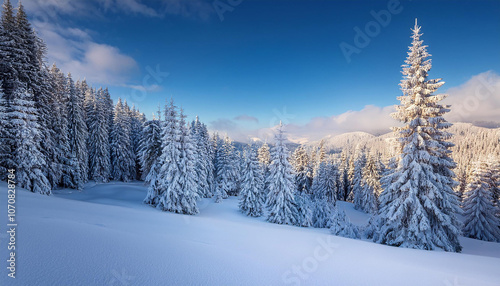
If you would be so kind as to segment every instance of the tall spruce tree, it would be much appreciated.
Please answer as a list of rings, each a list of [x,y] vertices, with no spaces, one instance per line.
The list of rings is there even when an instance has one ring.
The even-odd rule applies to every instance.
[[[75,168],[75,158],[71,158],[68,136],[68,131],[69,123],[68,118],[69,90],[66,86],[68,82],[65,76],[59,68],[54,63],[50,70],[50,74],[52,86],[53,106],[53,112],[58,116],[53,116],[52,127],[54,131],[54,152],[50,162],[53,166],[48,178],[54,188],[55,187],[61,185],[64,187],[75,187],[72,180],[72,174],[74,174]]]
[[[376,213],[378,207],[377,203],[377,199],[382,190],[380,183],[380,174],[381,172],[379,163],[377,161],[377,157],[372,154],[369,156],[366,164],[362,171],[362,181],[361,194],[359,204],[360,202],[359,208],[365,212],[370,213]]]
[[[358,146],[356,150],[356,158],[354,162],[354,169],[352,183],[352,199],[354,203],[354,207],[357,209],[362,209],[363,187],[363,170],[365,167],[367,160],[365,150],[365,148]]]
[[[19,187],[24,188],[32,192],[49,195],[51,194],[51,186],[42,169],[45,164],[43,156],[40,151],[40,137],[39,126],[37,122],[37,111],[34,105],[33,95],[27,92],[25,84],[19,84],[13,93],[9,104],[5,104],[6,99],[4,97],[0,98],[0,121],[3,127],[9,128],[9,138],[1,138],[3,142],[7,142],[11,147],[12,153],[7,165],[5,165],[7,169],[15,169],[16,180]]]
[[[269,167],[269,175],[267,178],[269,193],[268,191],[267,204],[269,211],[267,220],[272,223],[282,224],[297,225],[299,224],[300,220],[294,196],[295,190],[293,167],[290,165],[288,150],[285,144],[285,138],[283,130],[283,125],[280,123],[279,127],[275,136],[275,145],[272,149],[271,156],[272,161]]]
[[[66,92],[69,96],[68,107],[68,125],[69,123],[68,131],[69,149],[71,154],[70,156],[74,162],[72,165],[74,165],[72,176],[73,183],[78,190],[83,189],[83,184],[87,181],[88,171],[88,155],[86,143],[88,136],[87,127],[85,121],[85,115],[83,103],[83,97],[79,88],[76,87],[70,73],[67,76]]]
[[[500,241],[500,218],[496,216],[496,210],[493,197],[493,193],[494,183],[491,178],[491,170],[488,163],[485,161],[481,161],[476,163],[471,180],[467,187],[467,191],[463,202],[464,214],[465,218],[463,232],[465,236],[486,241]]]
[[[88,108],[87,119],[89,131],[89,178],[98,182],[108,182],[110,177],[110,160],[109,137],[108,121],[106,119],[106,103],[101,93],[95,94],[95,90],[88,93],[88,99],[90,107]]]
[[[312,180],[313,180],[312,176],[312,172],[311,163],[308,155],[303,145],[296,148],[292,156],[292,161],[295,171],[295,182],[297,189],[297,191],[301,192],[310,193],[311,191]]]
[[[240,200],[239,207],[242,212],[249,216],[255,217],[259,217],[263,215],[264,199],[263,194],[264,182],[263,171],[259,163],[257,156],[257,149],[253,146],[249,146],[245,151],[242,172],[242,177],[243,177],[240,195]]]
[[[124,104],[123,105],[120,97],[115,107],[113,128],[111,134],[111,155],[112,177],[113,179],[127,182],[131,180],[135,179],[135,174],[131,173],[131,169],[135,171],[135,160],[133,160],[133,148],[130,134],[129,113]]]
[[[458,198],[453,191],[454,183],[452,169],[454,165],[452,160],[449,156],[451,144],[447,142],[451,135],[443,131],[451,125],[441,116],[450,110],[437,103],[447,96],[433,94],[438,88],[444,84],[440,79],[428,79],[428,73],[431,68],[431,63],[427,49],[420,37],[420,27],[415,23],[412,38],[412,44],[403,68],[404,77],[400,84],[403,95],[398,98],[401,102],[393,116],[405,126],[393,129],[398,133],[401,153],[397,170],[386,180],[392,182],[380,196],[380,208],[378,214],[379,229],[374,241],[381,243],[396,246],[429,250],[439,248],[449,251],[460,252],[461,248],[458,238],[461,230],[456,215],[459,211]]]

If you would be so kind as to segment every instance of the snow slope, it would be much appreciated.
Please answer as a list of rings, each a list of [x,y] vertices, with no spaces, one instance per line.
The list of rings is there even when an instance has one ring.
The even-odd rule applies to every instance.
[[[325,229],[300,228],[267,223],[264,218],[249,218],[238,212],[237,199],[233,197],[217,205],[207,198],[200,203],[200,215],[188,216],[162,212],[141,203],[147,189],[140,183],[125,183],[113,182],[108,184],[90,185],[82,192],[62,190],[49,197],[17,190],[17,217],[18,221],[17,246],[17,279],[7,277],[6,223],[1,223],[0,250],[1,261],[0,285],[268,285],[500,285],[500,244],[480,241],[465,238],[461,239],[464,249],[462,254],[397,248],[333,236]],[[350,203],[340,203],[354,223],[363,224],[368,219],[366,215],[353,209]],[[6,218],[6,185],[0,182],[0,213]]]

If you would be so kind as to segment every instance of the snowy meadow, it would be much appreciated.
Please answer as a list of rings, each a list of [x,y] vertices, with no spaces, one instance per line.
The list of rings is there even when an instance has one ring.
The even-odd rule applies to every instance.
[[[398,93],[390,96],[398,103],[383,114],[392,125],[392,131],[382,123],[370,133],[346,128],[353,121],[363,130],[375,120],[348,119],[362,111],[332,117],[331,122],[343,127],[331,133],[322,123],[305,125],[271,118],[269,126],[258,131],[235,127],[236,120],[259,125],[259,118],[242,114],[231,120],[202,121],[203,117],[190,115],[214,107],[202,102],[204,94],[193,100],[188,91],[171,88],[181,96],[162,96],[150,117],[139,110],[152,108],[147,100],[112,93],[125,87],[146,94],[154,92],[169,74],[151,68],[141,87],[111,76],[123,62],[133,63],[115,47],[91,43],[91,33],[82,29],[69,29],[63,37],[45,34],[43,29],[58,29],[29,14],[34,5],[60,5],[55,16],[96,4],[100,16],[127,8],[134,16],[123,14],[125,19],[146,15],[163,20],[171,16],[189,18],[204,2],[171,11],[161,15],[140,1],[131,1],[120,9],[111,4],[74,2],[45,4],[36,1],[15,6],[8,0],[3,0],[0,29],[0,212],[3,216],[0,235],[1,285],[356,285],[500,285],[500,129],[499,125],[500,77],[492,70],[473,79],[481,84],[471,89],[466,83],[460,90],[471,90],[457,109],[447,102],[451,95],[440,93],[445,81],[435,77],[423,30],[432,29],[416,19],[405,30],[407,48],[398,50],[403,59]],[[85,42],[72,52],[77,54],[89,46],[92,50],[81,56],[85,63],[73,65],[78,76],[73,77],[63,56],[63,67],[48,63],[50,41],[62,44],[65,37],[73,44],[80,38]],[[363,33],[356,25],[354,32],[368,34],[370,43],[404,10],[398,1],[389,1],[382,10],[370,14],[377,22],[368,22]],[[214,2],[212,6],[221,23],[236,9],[243,9],[242,1]],[[340,43],[340,47],[348,65],[358,56],[370,56],[369,48]],[[104,75],[87,79],[81,74],[91,62],[96,66],[107,65]],[[319,141],[300,130],[324,126]],[[469,103],[483,100],[491,108],[483,112]],[[473,112],[483,113],[480,121],[466,120]],[[143,84],[154,77],[158,85]],[[446,44],[432,37],[432,45]],[[249,131],[245,140],[239,140],[243,131]],[[46,44],[37,29],[48,38]],[[203,106],[200,111],[188,109]],[[379,27],[375,34],[370,27]]]

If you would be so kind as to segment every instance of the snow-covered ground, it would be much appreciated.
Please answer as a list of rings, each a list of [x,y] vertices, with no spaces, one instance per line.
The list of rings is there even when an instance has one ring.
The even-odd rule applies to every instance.
[[[403,249],[333,236],[325,229],[301,228],[267,223],[264,218],[248,218],[238,211],[237,198],[232,197],[217,205],[207,198],[200,203],[200,215],[190,216],[162,212],[141,203],[147,189],[140,183],[112,183],[99,185],[89,184],[83,192],[65,190],[57,191],[51,198],[21,190],[17,191],[17,279],[7,277],[6,194],[6,183],[0,183],[0,212],[4,217],[0,237],[1,274],[0,285],[207,285],[475,285],[500,285],[500,244],[462,238],[463,254]],[[364,224],[368,216],[353,209],[350,203],[340,203],[355,224]]]

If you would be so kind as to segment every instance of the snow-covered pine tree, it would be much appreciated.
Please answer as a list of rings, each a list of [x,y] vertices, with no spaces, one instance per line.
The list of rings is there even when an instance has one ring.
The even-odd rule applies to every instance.
[[[354,196],[353,192],[354,184],[355,163],[356,158],[355,154],[353,155],[349,161],[348,170],[348,172],[347,170],[348,175],[349,193],[347,194],[346,201],[351,202],[353,202]]]
[[[500,219],[500,163],[499,159],[490,154],[487,159],[488,169],[489,170],[487,174],[488,180],[492,181],[491,182],[492,192],[491,190],[492,195],[492,199],[494,204],[497,209],[497,215]]]
[[[294,196],[295,189],[293,169],[289,161],[289,152],[285,144],[285,138],[283,130],[283,125],[280,123],[279,127],[275,136],[275,145],[272,149],[271,155],[272,161],[269,167],[269,175],[267,178],[269,193],[268,191],[267,204],[269,211],[267,220],[272,223],[294,225],[298,225],[300,221]]]
[[[144,203],[156,206],[159,201],[159,180],[158,176],[161,166],[160,160],[161,156],[162,138],[162,131],[161,112],[159,108],[158,113],[158,120],[153,116],[152,120],[145,122],[141,135],[139,155],[143,177],[141,178],[149,185],[146,198],[144,199]]]
[[[68,109],[68,132],[69,148],[72,159],[76,160],[74,172],[72,176],[73,183],[78,190],[83,190],[83,184],[87,181],[88,173],[88,155],[86,143],[87,142],[88,134],[87,127],[85,121],[85,114],[83,104],[83,97],[79,89],[75,87],[75,86],[70,73],[67,76],[66,92],[69,96]]]
[[[235,180],[234,182],[235,175],[233,163],[231,153],[234,152],[234,147],[229,137],[226,136],[223,142],[218,142],[218,148],[216,161],[217,165],[217,170],[216,191],[215,196],[216,202],[220,202],[224,199],[228,198],[228,193],[235,189]]]
[[[7,115],[11,110],[10,103],[7,99],[2,87],[3,85],[0,78],[0,179],[5,180],[8,174],[8,170],[16,166],[13,155],[13,151],[15,147],[14,140],[14,133],[12,132],[10,119]]]
[[[295,202],[297,210],[297,215],[298,221],[297,226],[305,227],[309,227],[313,225],[313,213],[315,205],[311,198],[310,194],[304,192],[300,192],[296,189],[294,193]]]
[[[199,212],[195,201],[199,198],[197,193],[195,176],[193,150],[189,136],[189,132],[186,127],[185,118],[181,110],[180,119],[177,115],[177,109],[172,99],[165,112],[165,120],[162,133],[162,153],[160,159],[161,167],[158,175],[159,181],[157,184],[159,187],[158,193],[160,198],[157,208],[167,211],[185,214],[195,214]]]
[[[377,201],[378,197],[382,191],[380,183],[380,173],[381,173],[379,165],[377,162],[377,158],[373,154],[369,155],[366,164],[362,171],[362,184],[360,202],[360,209],[365,212],[375,214],[378,208]]]
[[[270,165],[271,161],[271,158],[269,146],[266,141],[258,150],[258,156],[259,162],[263,165],[267,167]]]
[[[331,203],[335,203],[337,196],[338,188],[336,179],[338,175],[338,171],[337,168],[333,162],[322,162],[319,166],[315,176],[313,182],[312,190],[314,199],[319,198],[323,198]]]
[[[337,180],[336,180],[338,173],[336,166],[333,162],[321,162],[314,178],[312,190],[313,190],[313,208],[312,221],[314,227],[321,228],[329,227],[332,214],[333,207],[335,207],[337,196]]]
[[[241,154],[237,149],[236,151],[234,144],[231,139],[230,145],[228,146],[229,162],[229,171],[231,184],[231,188],[228,192],[228,196],[238,196],[240,189],[241,182],[240,169],[242,165],[242,161]]]
[[[270,151],[269,146],[266,141],[258,150],[258,159],[260,164],[263,171],[264,180],[264,184],[263,193],[264,197],[267,197],[268,191],[268,186],[267,182],[268,182],[266,178],[269,176],[269,166],[271,162]]]
[[[144,123],[143,129],[141,133],[140,139],[138,156],[140,161],[142,175],[141,179],[149,184],[151,180],[147,179],[147,178],[150,171],[155,164],[158,160],[161,155],[161,130],[160,111],[158,111],[158,118],[153,117],[153,119]]]
[[[10,134],[8,138],[1,138],[1,141],[8,143],[11,148],[12,155],[8,165],[6,165],[7,169],[15,169],[18,187],[24,188],[32,192],[49,195],[51,194],[51,187],[50,183],[41,169],[45,164],[43,156],[40,151],[40,137],[39,126],[37,122],[37,111],[34,105],[33,95],[26,91],[26,86],[23,82],[13,91],[9,104],[5,103],[6,99],[4,97],[0,98],[0,122],[2,122],[2,127],[8,127]]]
[[[195,147],[195,168],[197,171],[197,187],[200,197],[206,198],[210,198],[212,194],[209,183],[209,176],[214,174],[210,172],[211,165],[209,164],[211,160],[208,147],[209,142],[208,139],[208,133],[199,120],[197,115],[195,121],[192,122],[190,130],[191,132],[191,137],[193,140],[193,144]]]
[[[210,138],[206,124],[201,124],[201,129],[200,127],[199,133],[203,139],[204,145],[205,154],[207,173],[206,180],[207,178],[207,192],[205,193],[205,197],[210,198],[213,196],[215,188],[215,168],[213,162],[214,162],[215,150],[213,149],[213,145]]]
[[[239,209],[248,216],[259,217],[263,215],[264,197],[263,198],[264,179],[262,170],[257,157],[257,151],[254,146],[249,146],[244,153],[244,163],[241,173],[242,171],[243,178],[241,186]]]
[[[44,159],[45,165],[41,167],[46,177],[53,172],[49,160],[54,157],[55,149],[54,141],[55,133],[50,126],[53,119],[53,112],[51,94],[50,78],[45,64],[46,46],[42,39],[39,38],[30,23],[21,1],[19,1],[15,21],[16,31],[11,36],[17,41],[13,41],[17,50],[15,63],[11,63],[12,66],[22,68],[17,70],[19,79],[26,84],[26,90],[33,95],[34,106],[37,111],[37,122],[39,126],[40,144],[40,150]]]
[[[71,157],[68,136],[68,129],[69,125],[68,118],[69,88],[67,88],[67,79],[60,69],[54,64],[53,64],[50,70],[50,74],[52,86],[53,106],[52,114],[57,114],[57,116],[53,116],[52,127],[54,131],[54,141],[55,145],[53,158],[51,158],[52,170],[48,178],[54,188],[55,187],[61,185],[64,187],[76,188],[72,179],[72,174],[75,174],[77,165],[75,161],[77,159]]]
[[[135,160],[132,159],[133,148],[130,136],[130,126],[128,118],[129,114],[120,97],[115,107],[113,128],[111,134],[111,153],[112,179],[127,182],[134,179],[136,177],[131,172],[131,170],[135,170]]]
[[[308,155],[303,145],[296,148],[292,156],[292,163],[294,167],[295,173],[295,182],[297,189],[297,191],[302,192],[309,194],[311,193],[311,187],[313,178],[312,177],[311,163]]]
[[[454,183],[451,168],[455,167],[449,156],[449,150],[450,144],[446,140],[451,136],[443,131],[450,126],[441,115],[450,110],[438,104],[447,95],[432,95],[444,83],[438,79],[427,79],[431,64],[427,48],[420,39],[420,27],[415,23],[412,38],[412,44],[403,68],[404,77],[400,84],[403,95],[398,98],[401,102],[392,116],[406,125],[394,129],[399,135],[399,140],[401,153],[397,170],[387,178],[387,182],[392,182],[379,198],[380,206],[378,214],[379,220],[378,235],[373,239],[377,242],[389,245],[412,248],[432,250],[438,247],[448,251],[460,252],[461,248],[458,238],[461,230],[456,215],[459,211],[458,198],[453,191]]]
[[[108,182],[110,177],[110,157],[108,125],[106,118],[105,106],[106,104],[105,100],[102,96],[102,93],[97,94],[93,91],[87,94],[92,105],[88,110],[87,116],[87,120],[89,132],[88,152],[89,154],[89,179],[94,180],[97,182]]]
[[[178,191],[178,195],[181,199],[178,201],[178,205],[174,208],[175,212],[192,215],[199,213],[197,205],[197,200],[201,197],[198,195],[197,182],[197,170],[195,170],[195,158],[194,156],[195,148],[192,143],[192,139],[185,120],[186,117],[181,109],[180,113],[179,128],[180,132],[179,141],[180,152],[179,165],[180,170],[179,175],[179,180],[181,188]]]
[[[132,174],[136,174],[134,178],[138,180],[142,178],[142,174],[140,158],[139,159],[140,142],[143,125],[146,121],[145,115],[135,108],[135,104],[130,111],[129,117],[130,123],[130,135],[132,149],[133,153],[132,153],[135,164],[134,169]]]
[[[180,134],[177,111],[172,98],[170,103],[165,106],[164,122],[162,127],[161,140],[161,156],[159,160],[160,168],[157,177],[159,181],[155,183],[158,187],[157,193],[159,198],[157,208],[170,211],[175,211],[179,197],[177,197],[177,190],[181,189],[179,178],[179,169],[178,164],[180,156],[180,149],[179,138]]]
[[[340,200],[346,201],[348,196],[350,192],[349,171],[349,158],[345,149],[343,149],[341,153],[341,159],[339,167],[339,184],[338,188],[337,199]]]
[[[357,226],[353,225],[347,217],[344,210],[340,210],[338,207],[334,207],[332,217],[330,221],[330,230],[333,235],[340,236],[348,238],[356,239],[360,238],[359,230]]]
[[[180,119],[177,115],[177,108],[171,100],[165,111],[165,120],[162,133],[162,152],[160,160],[161,167],[158,176],[158,182],[151,182],[157,184],[158,188],[157,192],[160,198],[157,207],[165,211],[191,215],[199,212],[196,201],[199,197],[197,193],[194,165],[193,148],[190,141],[189,132],[186,126],[184,114],[181,109]]]
[[[20,79],[19,72],[22,68],[20,57],[24,56],[24,51],[21,50],[16,43],[20,42],[13,8],[9,0],[5,0],[2,5],[1,25],[2,27],[1,31],[0,44],[1,53],[0,62],[0,69],[2,84],[3,95],[6,99],[5,103],[9,104],[13,98],[14,94],[20,86]]]
[[[500,241],[500,218],[496,216],[496,209],[493,200],[493,192],[494,183],[491,179],[491,174],[487,161],[481,161],[476,163],[471,181],[468,185],[463,204],[465,218],[463,232],[465,236],[486,241]]]
[[[354,162],[354,170],[352,182],[353,187],[352,188],[352,201],[353,199],[355,209],[362,209],[363,187],[363,169],[365,166],[367,161],[366,157],[365,148],[358,146],[356,152],[356,158]]]

